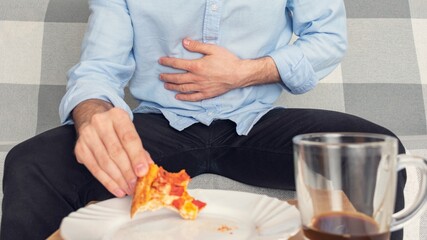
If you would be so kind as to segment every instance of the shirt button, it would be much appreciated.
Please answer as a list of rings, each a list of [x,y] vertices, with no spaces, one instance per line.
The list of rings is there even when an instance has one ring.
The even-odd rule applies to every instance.
[[[216,4],[212,4],[211,7],[212,12],[213,11],[217,11],[218,9],[218,5]]]

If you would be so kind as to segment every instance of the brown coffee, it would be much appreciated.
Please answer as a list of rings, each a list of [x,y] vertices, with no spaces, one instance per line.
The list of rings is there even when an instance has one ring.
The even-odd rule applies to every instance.
[[[343,212],[330,212],[317,216],[312,222],[311,226],[304,226],[303,230],[306,237],[312,240],[389,240],[390,236],[390,232],[380,233],[378,225],[374,219],[359,213]]]

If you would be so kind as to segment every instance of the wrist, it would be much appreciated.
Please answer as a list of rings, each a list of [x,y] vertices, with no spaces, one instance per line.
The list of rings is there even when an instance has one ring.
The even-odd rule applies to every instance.
[[[262,57],[264,58],[243,60],[238,71],[240,75],[239,80],[239,87],[245,87],[255,85],[263,84],[276,83],[281,81],[280,76],[274,61],[271,57]]]
[[[80,103],[74,108],[72,112],[72,116],[74,121],[76,130],[79,131],[80,128],[91,121],[93,115],[105,112],[113,108],[112,104],[103,100],[97,99],[89,99]]]

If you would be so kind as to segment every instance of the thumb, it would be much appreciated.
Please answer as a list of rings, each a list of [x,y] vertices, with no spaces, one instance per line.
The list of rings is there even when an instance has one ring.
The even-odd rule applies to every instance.
[[[187,38],[184,38],[182,42],[184,47],[188,50],[188,51],[201,53],[205,55],[209,55],[214,53],[216,46],[212,44],[208,44],[197,41]]]

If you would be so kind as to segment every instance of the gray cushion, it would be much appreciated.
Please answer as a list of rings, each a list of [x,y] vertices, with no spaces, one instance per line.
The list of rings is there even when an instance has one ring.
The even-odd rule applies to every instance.
[[[192,179],[189,184],[189,188],[214,189],[238,191],[248,192],[266,195],[272,197],[278,198],[279,199],[286,200],[295,198],[295,191],[287,191],[275,189],[263,188],[253,186],[241,183],[225,177],[213,174],[203,174],[198,176],[197,176]]]
[[[388,127],[408,143],[406,147],[411,149],[413,144],[427,143],[427,129],[425,104],[427,97],[427,48],[425,43],[427,38],[426,14],[421,9],[426,9],[427,2],[420,0],[399,0],[353,1],[346,1],[348,16],[349,50],[342,64],[313,91],[303,95],[292,95],[285,92],[276,104],[290,107],[301,107],[331,109],[355,114]],[[3,115],[0,119],[0,126],[9,126],[0,130],[0,144],[12,145],[59,124],[59,119],[57,111],[60,99],[65,92],[66,72],[70,67],[78,62],[81,42],[88,17],[87,1],[83,0],[68,1],[64,0],[1,0],[0,5],[0,47],[2,51],[2,59],[0,67],[0,111]]]

